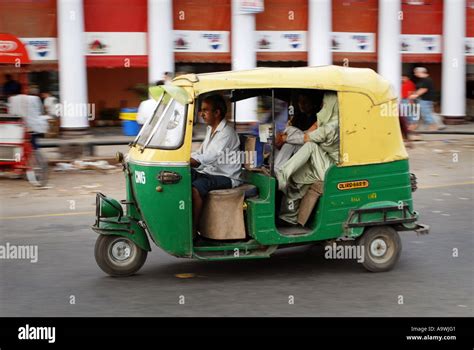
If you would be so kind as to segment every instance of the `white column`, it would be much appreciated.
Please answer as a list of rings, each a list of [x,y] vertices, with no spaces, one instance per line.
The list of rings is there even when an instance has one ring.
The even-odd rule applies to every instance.
[[[149,83],[152,84],[159,80],[163,79],[164,72],[174,72],[175,68],[174,57],[173,32],[173,23],[172,0],[148,0],[148,75]]]
[[[445,0],[443,10],[443,49],[442,72],[442,87],[441,114],[449,121],[449,117],[456,117],[460,118],[466,116],[466,104],[465,89],[466,69],[464,45],[465,45],[466,17],[466,5],[464,0],[453,0],[447,1]]]
[[[308,12],[309,16],[308,37],[308,65],[311,66],[328,65],[332,64],[332,39],[331,35],[332,31],[332,9],[331,0],[309,0],[309,8]]]
[[[232,0],[232,26],[231,30],[232,70],[244,70],[256,68],[256,50],[255,31],[256,25],[255,14],[251,13],[244,13],[240,11],[241,0]],[[251,122],[257,120],[257,103],[256,99],[250,99],[237,103],[237,122]]]
[[[60,97],[60,101],[63,107],[61,117],[61,127],[67,129],[80,129],[88,127],[87,104],[88,99],[87,94],[87,82],[85,52],[84,21],[83,4],[83,0],[57,0],[58,20],[58,47],[59,69]]]
[[[397,96],[400,96],[401,82],[401,61],[400,44],[401,24],[400,15],[401,7],[400,0],[379,0],[378,37],[378,73],[388,80],[392,85]]]

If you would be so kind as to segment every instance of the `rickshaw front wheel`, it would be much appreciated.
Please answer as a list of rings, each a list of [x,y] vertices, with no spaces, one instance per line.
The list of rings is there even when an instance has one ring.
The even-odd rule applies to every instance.
[[[147,256],[147,252],[139,247],[132,241],[125,237],[113,235],[99,235],[95,247],[95,256],[98,266],[106,273],[112,276],[119,277],[123,277],[132,275],[138,271],[143,265]]]
[[[374,226],[367,229],[363,235],[359,238],[358,243],[359,246],[363,247],[363,251],[364,257],[362,265],[368,270],[372,272],[382,272],[390,270],[394,267],[398,260],[401,253],[402,248],[400,236],[396,230],[389,226]]]

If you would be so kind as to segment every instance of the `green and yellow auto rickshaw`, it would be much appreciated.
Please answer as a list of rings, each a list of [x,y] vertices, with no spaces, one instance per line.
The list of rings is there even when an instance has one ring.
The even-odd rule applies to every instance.
[[[399,231],[415,231],[428,234],[428,226],[417,223],[418,214],[413,207],[412,193],[416,188],[416,178],[409,170],[409,161],[400,130],[396,96],[388,82],[372,70],[333,66],[296,68],[263,68],[250,70],[179,76],[170,84],[151,88],[149,93],[159,102],[154,114],[145,124],[126,155],[118,154],[126,179],[126,199],[120,202],[98,192],[96,202],[96,222],[92,227],[99,235],[95,248],[96,261],[101,269],[112,276],[128,276],[139,270],[144,263],[152,241],[163,250],[175,256],[205,260],[218,260],[268,258],[279,248],[322,242],[350,241],[365,248],[364,268],[374,272],[390,270],[398,260],[401,250]],[[323,193],[316,204],[306,225],[297,227],[280,227],[278,223],[278,188],[272,163],[275,140],[272,130],[276,130],[274,108],[276,98],[291,103],[292,92],[301,89],[336,92],[339,108],[339,161],[326,171],[323,183]],[[268,154],[267,160],[255,167],[245,166],[242,172],[243,185],[231,189],[211,191],[203,212],[201,235],[193,238],[190,158],[193,144],[193,129],[198,121],[201,98],[211,93],[219,93],[229,97],[234,124],[239,102],[251,98],[266,96],[272,102],[270,135],[262,147]],[[249,144],[248,138],[241,141],[242,149]]]

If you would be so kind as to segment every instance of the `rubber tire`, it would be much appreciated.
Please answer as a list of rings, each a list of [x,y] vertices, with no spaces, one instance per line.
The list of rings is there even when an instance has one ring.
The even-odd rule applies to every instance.
[[[111,276],[118,277],[124,277],[133,275],[142,267],[146,260],[148,252],[140,248],[132,241],[126,237],[114,235],[99,235],[95,245],[95,258],[98,265],[103,271]],[[131,245],[134,250],[135,255],[125,264],[120,265],[116,263],[110,253],[112,244],[119,240],[126,240]]]
[[[375,226],[367,229],[358,241],[358,245],[365,247],[364,248],[364,261],[362,264],[367,271],[376,272],[383,272],[391,270],[397,262],[400,256],[402,249],[401,239],[397,231],[393,228],[389,226]],[[391,255],[387,261],[376,261],[381,259],[371,255],[370,246],[371,242],[377,238],[382,238],[388,247],[386,254],[390,253]]]

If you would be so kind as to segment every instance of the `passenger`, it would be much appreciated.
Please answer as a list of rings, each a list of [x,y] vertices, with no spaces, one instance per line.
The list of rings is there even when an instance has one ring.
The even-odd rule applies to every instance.
[[[279,217],[283,221],[292,225],[297,225],[298,215],[300,201],[308,191],[312,184],[318,181],[324,181],[325,171],[333,164],[337,163],[339,151],[338,111],[337,94],[334,92],[328,92],[324,94],[323,103],[323,107],[317,116],[318,120],[317,124],[310,129],[311,131],[304,134],[304,144],[289,161],[286,162],[280,170],[276,171],[279,189],[284,193],[286,198],[282,201],[282,209]]]
[[[239,160],[232,163],[221,161],[224,159],[239,159],[239,157],[220,157],[223,153],[227,155],[238,155],[240,143],[238,136],[231,124],[227,123],[225,116],[227,112],[226,102],[222,96],[215,94],[207,97],[202,101],[200,113],[207,125],[207,130],[205,138],[199,149],[191,154],[190,165],[191,164],[193,213],[193,234],[195,235],[199,226],[199,220],[202,208],[203,202],[209,191],[220,189],[227,189],[241,185],[240,177],[241,167]]]
[[[322,95],[307,91],[299,93],[297,101],[298,102],[299,112],[291,118],[283,133],[278,134],[276,140],[276,146],[280,150],[276,151],[274,169],[278,170],[299,150],[304,143],[304,132],[308,130],[317,120],[317,113],[321,107]]]

